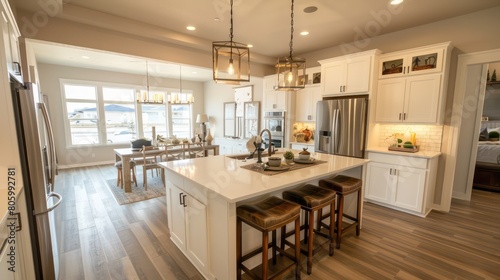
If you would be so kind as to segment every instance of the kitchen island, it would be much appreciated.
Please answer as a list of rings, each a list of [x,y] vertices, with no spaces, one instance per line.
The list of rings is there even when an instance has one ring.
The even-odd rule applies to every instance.
[[[236,279],[236,207],[242,204],[258,200],[273,195],[280,197],[283,191],[307,183],[317,184],[318,180],[340,173],[364,179],[364,166],[369,160],[322,154],[314,154],[315,159],[324,162],[297,170],[285,172],[270,176],[255,170],[248,169],[241,167],[255,163],[256,159],[243,161],[224,156],[219,156],[167,162],[159,164],[165,169],[167,194],[168,222],[171,239],[207,279]],[[260,235],[249,227],[243,226],[244,251],[254,249],[260,245]],[[356,209],[355,200],[346,200],[345,210]]]

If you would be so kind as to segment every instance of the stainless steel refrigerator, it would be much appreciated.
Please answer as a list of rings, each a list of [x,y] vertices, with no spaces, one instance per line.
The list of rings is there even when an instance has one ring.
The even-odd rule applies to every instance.
[[[29,84],[24,85],[11,78],[11,90],[16,122],[16,128],[22,175],[24,185],[28,220],[36,279],[58,279],[59,269],[59,263],[55,221],[53,210],[61,203],[63,197],[54,191],[54,185],[56,173],[56,158],[53,134],[46,106],[38,92],[35,84]]]
[[[360,158],[364,158],[366,135],[368,96],[357,96],[333,98],[317,102],[315,141],[315,152]]]

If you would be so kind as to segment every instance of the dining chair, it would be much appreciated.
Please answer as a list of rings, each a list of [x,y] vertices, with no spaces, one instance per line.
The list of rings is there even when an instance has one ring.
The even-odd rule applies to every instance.
[[[159,168],[161,168],[158,164],[158,162],[161,162],[163,153],[158,153],[153,156],[147,154],[147,151],[151,150],[155,147],[149,146],[144,146],[141,150],[143,157],[142,168],[143,166],[143,185],[145,190],[147,190],[147,170],[151,170],[156,169],[157,172]],[[161,172],[162,180],[164,179],[163,172]],[[159,158],[160,160],[157,159]]]
[[[194,158],[205,157],[205,146],[203,142],[199,142],[191,143],[188,142],[186,145],[187,146],[186,153],[187,157],[190,158]]]
[[[170,144],[165,146],[166,156],[166,161],[170,161],[177,160],[185,159],[185,151],[186,151],[183,143],[178,143],[180,144]]]

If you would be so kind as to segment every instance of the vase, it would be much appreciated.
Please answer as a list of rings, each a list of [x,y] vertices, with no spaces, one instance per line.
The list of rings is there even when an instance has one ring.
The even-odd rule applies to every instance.
[[[207,129],[207,134],[205,138],[205,140],[207,143],[207,145],[212,145],[213,136],[211,135],[210,130],[211,129]]]

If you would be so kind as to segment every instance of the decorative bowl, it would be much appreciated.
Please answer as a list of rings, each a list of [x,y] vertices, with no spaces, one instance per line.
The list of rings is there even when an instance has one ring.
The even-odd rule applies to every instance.
[[[300,154],[299,152],[299,159],[302,160],[308,160],[310,158],[310,154]]]
[[[269,166],[273,167],[277,167],[281,166],[281,158],[279,157],[270,157],[269,156],[268,161]]]

